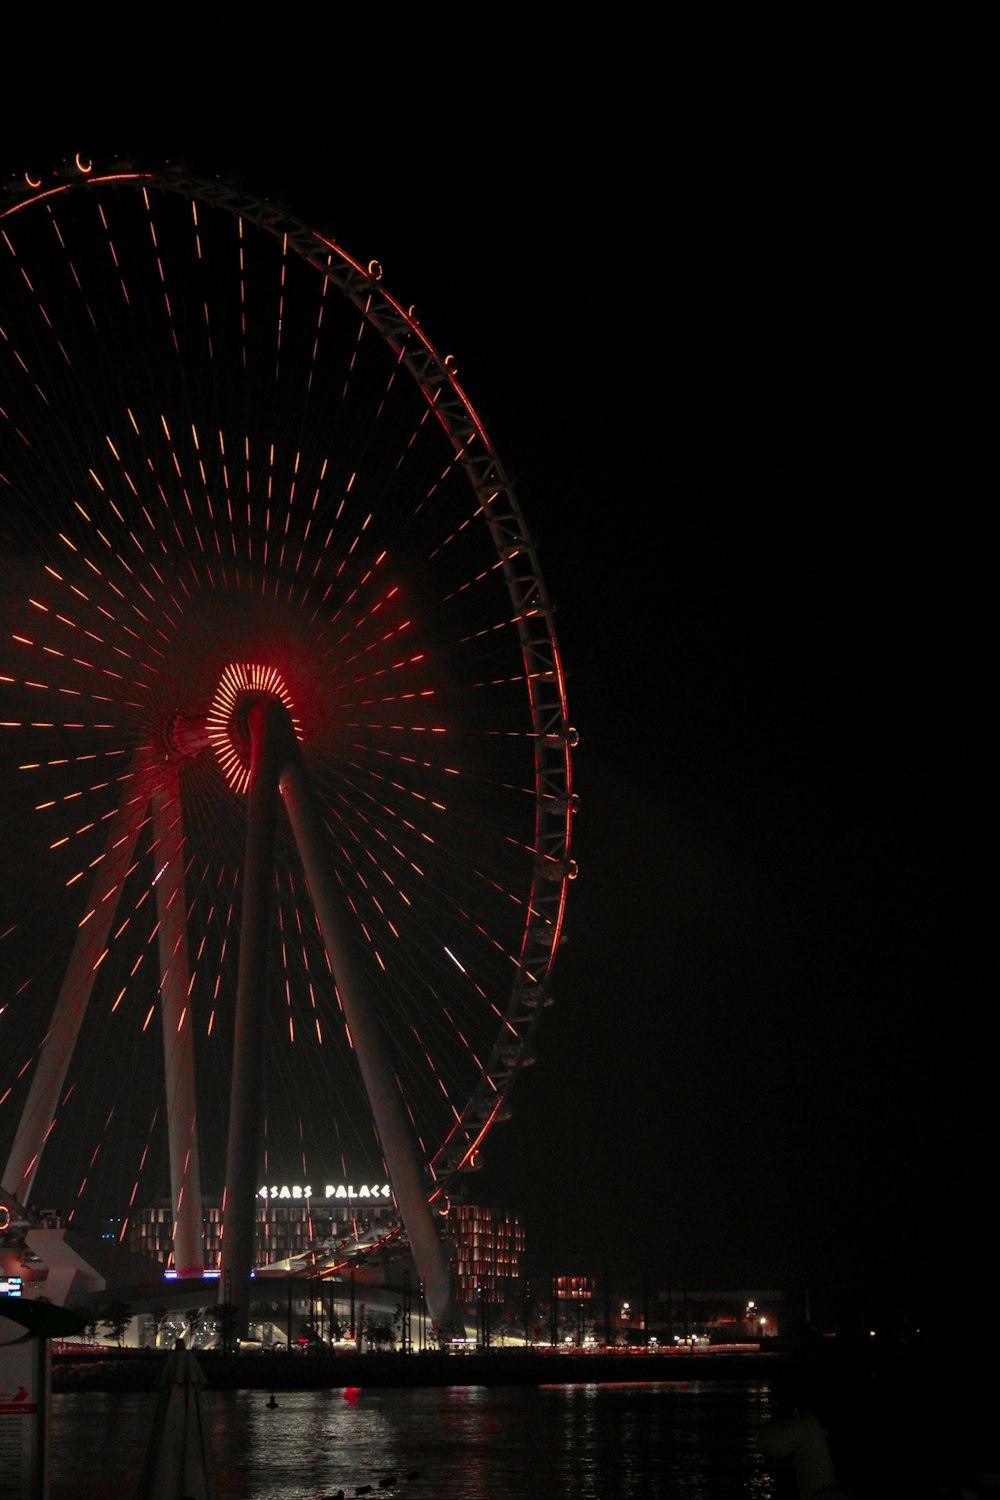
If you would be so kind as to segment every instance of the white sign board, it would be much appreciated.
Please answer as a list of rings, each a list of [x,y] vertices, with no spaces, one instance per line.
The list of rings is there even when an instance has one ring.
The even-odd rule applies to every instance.
[[[23,1326],[0,1315],[0,1500],[48,1500],[48,1410],[49,1346],[47,1340],[29,1336]]]

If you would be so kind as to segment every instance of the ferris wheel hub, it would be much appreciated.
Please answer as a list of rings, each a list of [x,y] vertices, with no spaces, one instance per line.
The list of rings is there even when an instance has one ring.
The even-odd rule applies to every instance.
[[[207,742],[214,749],[226,779],[233,790],[245,792],[249,781],[251,761],[251,718],[256,709],[266,710],[271,706],[279,712],[271,716],[285,721],[293,738],[301,738],[301,728],[295,716],[291,696],[280,674],[272,667],[256,663],[227,664],[223,671],[210,709],[205,721]]]

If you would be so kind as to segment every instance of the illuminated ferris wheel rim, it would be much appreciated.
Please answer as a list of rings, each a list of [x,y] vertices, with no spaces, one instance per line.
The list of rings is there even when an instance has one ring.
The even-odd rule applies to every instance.
[[[531,715],[535,777],[535,858],[515,979],[498,1036],[468,1103],[429,1161],[433,1200],[440,1199],[457,1174],[476,1165],[477,1152],[491,1125],[504,1114],[507,1096],[522,1067],[533,1061],[532,1045],[542,1009],[550,1003],[549,977],[562,932],[567,883],[577,873],[569,851],[575,800],[572,790],[571,751],[577,738],[568,721],[564,675],[549,600],[512,486],[481,422],[459,382],[452,355],[441,356],[421,329],[413,306],[407,309],[382,288],[382,268],[375,260],[365,267],[334,241],[280,207],[228,184],[193,176],[185,170],[145,171],[126,169],[97,173],[78,156],[67,178],[49,186],[27,178],[25,195],[0,214],[0,224],[44,200],[105,189],[149,189],[226,211],[280,241],[342,294],[397,356],[446,435],[479,505],[513,606]]]

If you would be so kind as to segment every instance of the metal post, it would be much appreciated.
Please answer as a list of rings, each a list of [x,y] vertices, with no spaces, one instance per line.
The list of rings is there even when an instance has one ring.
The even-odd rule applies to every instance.
[[[233,1316],[233,1311],[231,1295],[231,1281],[228,1275],[220,1277],[220,1284],[222,1292],[223,1332],[223,1346],[226,1352],[230,1352],[234,1341],[232,1328]]]
[[[642,1283],[643,1307],[643,1343],[647,1348],[649,1341],[649,1306],[648,1275],[644,1269]]]
[[[411,1274],[408,1268],[403,1273],[401,1316],[401,1339],[402,1353],[407,1354],[412,1354],[412,1330],[411,1326],[412,1306],[412,1295]]]

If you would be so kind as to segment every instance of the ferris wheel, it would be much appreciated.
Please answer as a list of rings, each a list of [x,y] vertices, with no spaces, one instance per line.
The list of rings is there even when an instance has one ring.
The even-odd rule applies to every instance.
[[[0,534],[5,582],[0,645],[0,791],[9,851],[0,889],[0,1147],[10,1151],[2,1191],[15,1203],[114,1201],[124,1222],[159,1173],[170,1181],[178,1270],[200,1268],[202,1183],[225,1193],[223,1254],[237,1295],[252,1266],[256,1183],[267,1176],[386,1171],[434,1313],[444,1317],[448,1295],[437,1218],[457,1177],[471,1169],[533,1047],[562,930],[574,805],[564,679],[547,596],[512,488],[448,356],[429,343],[416,314],[384,291],[380,273],[280,208],[226,184],[119,163],[102,173],[80,158],[50,181],[25,179],[0,210]]]

